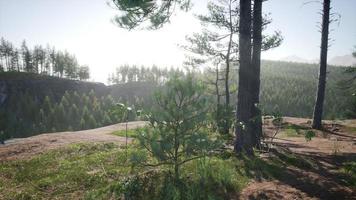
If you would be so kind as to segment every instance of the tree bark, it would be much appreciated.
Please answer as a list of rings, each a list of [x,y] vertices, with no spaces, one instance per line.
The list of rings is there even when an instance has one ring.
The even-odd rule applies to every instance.
[[[228,48],[227,50],[225,64],[226,64],[225,79],[225,109],[224,116],[225,120],[224,129],[224,134],[228,135],[229,133],[230,128],[231,124],[230,119],[230,98],[229,81],[230,63],[231,47],[232,47],[233,29],[231,7],[232,0],[230,0],[229,3],[229,21],[230,31]]]
[[[323,13],[321,37],[321,41],[320,62],[319,77],[317,94],[316,99],[313,116],[313,121],[312,128],[318,129],[322,129],[322,122],[323,106],[325,93],[326,79],[327,62],[328,44],[329,26],[330,20],[329,22],[330,12],[330,0],[324,0],[323,7]]]
[[[263,0],[254,0],[253,13],[253,48],[251,66],[253,73],[253,77],[251,81],[252,98],[253,104],[252,102],[253,128],[253,136],[252,140],[254,146],[258,147],[260,143],[260,139],[262,135],[262,119],[261,112],[258,106],[259,102],[260,86],[260,77],[261,59],[262,37],[262,6]]]
[[[252,116],[252,112],[251,108],[252,100],[251,87],[250,80],[252,76],[251,69],[251,4],[251,0],[240,0],[240,13],[239,26],[240,24],[239,33],[239,57],[240,61],[239,72],[238,97],[236,117],[237,121],[236,127],[235,131],[236,137],[234,148],[235,152],[238,153],[244,152],[249,155],[253,155],[251,136],[251,127],[250,120]]]
[[[216,105],[216,117],[217,127],[219,127],[219,122],[221,114],[220,107],[220,99],[219,82],[219,67],[217,64],[216,69],[216,79],[214,84],[215,86],[217,104]]]

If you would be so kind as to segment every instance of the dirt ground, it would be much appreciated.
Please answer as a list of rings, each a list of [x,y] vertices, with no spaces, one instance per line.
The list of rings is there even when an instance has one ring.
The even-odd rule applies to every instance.
[[[278,150],[268,155],[264,155],[267,159],[272,156],[279,156],[277,152],[285,151],[289,152],[298,157],[306,158],[317,165],[314,167],[300,167],[288,165],[285,172],[281,172],[281,176],[275,180],[256,180],[251,182],[241,193],[239,199],[293,199],[297,200],[308,199],[328,199],[332,200],[351,199],[356,199],[356,188],[346,187],[343,181],[344,178],[338,170],[344,161],[356,161],[356,120],[348,120],[339,122],[327,121],[324,122],[325,131],[315,131],[317,136],[311,139],[308,143],[304,137],[281,137],[277,134],[276,139],[273,140],[273,147]],[[298,118],[285,117],[283,122],[296,125],[310,131],[310,120]],[[270,125],[265,125],[264,130],[269,136],[276,130]]]
[[[0,162],[5,160],[22,159],[26,159],[31,157],[34,155],[39,154],[48,150],[53,149],[64,146],[69,144],[85,142],[113,142],[124,143],[126,138],[113,135],[109,134],[118,130],[123,130],[126,128],[125,123],[120,123],[118,124],[112,125],[95,129],[78,131],[72,132],[66,132],[50,133],[42,134],[26,138],[11,139],[5,142],[5,145],[0,145]],[[144,126],[147,123],[143,121],[137,121],[133,122],[128,122],[128,129],[131,129]]]

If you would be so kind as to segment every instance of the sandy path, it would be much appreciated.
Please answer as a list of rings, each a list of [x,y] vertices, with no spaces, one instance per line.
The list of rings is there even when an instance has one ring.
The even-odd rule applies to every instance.
[[[121,143],[125,142],[125,138],[109,134],[118,130],[125,130],[125,123],[120,123],[118,124],[112,125],[95,129],[86,130],[70,132],[47,133],[25,138],[13,139],[6,141],[5,145],[0,145],[0,161],[16,159],[23,159],[29,158],[34,155],[41,153],[47,150],[56,148],[64,146],[69,144],[85,142],[116,142]],[[141,121],[137,121],[133,122],[128,122],[128,129],[133,129],[139,127],[145,126],[147,122]]]

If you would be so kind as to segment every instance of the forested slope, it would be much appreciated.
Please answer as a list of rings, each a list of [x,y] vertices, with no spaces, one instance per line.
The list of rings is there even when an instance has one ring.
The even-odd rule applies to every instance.
[[[116,102],[120,102],[132,107],[134,110],[149,109],[152,104],[152,95],[156,89],[163,86],[164,80],[168,80],[174,73],[167,73],[167,69],[161,70],[157,68],[140,70],[136,67],[125,67],[125,73],[132,74],[124,79],[123,72],[117,71],[115,76],[122,79],[114,85],[106,86],[101,83],[84,82],[36,74],[9,72],[0,73],[0,129],[9,137],[24,137],[44,132],[87,129],[110,124],[118,121],[111,111]],[[286,62],[268,61],[263,61],[262,65],[261,94],[261,107],[266,115],[278,113],[284,116],[304,117],[311,118],[316,92],[318,65]],[[352,106],[353,96],[340,88],[339,82],[348,78],[349,74],[345,73],[345,68],[341,67],[330,66],[328,75],[324,119],[344,118],[347,109]],[[232,77],[231,86],[237,83],[236,77]],[[233,93],[231,102],[236,102],[236,93]],[[204,72],[197,77],[204,77]],[[234,70],[231,74],[238,74]],[[135,119],[135,114],[130,119]],[[181,71],[180,76],[185,75]]]
[[[284,116],[305,117],[311,117],[315,100],[317,85],[318,66],[315,64],[306,64],[287,62],[267,61],[263,61],[262,65],[261,90],[261,95],[260,93],[262,107],[266,113],[279,112]],[[352,96],[344,90],[342,88],[339,83],[343,80],[348,79],[350,75],[345,72],[345,67],[328,66],[327,82],[326,95],[324,107],[324,117],[328,119],[339,118],[343,117],[347,108],[351,102]]]
[[[93,128],[104,125],[110,124],[112,120],[107,117],[107,111],[114,102],[109,95],[111,90],[101,83],[88,82],[66,79],[33,73],[15,72],[1,72],[0,76],[0,129],[1,137],[22,137],[34,135],[40,133]]]
[[[290,62],[262,60],[261,77],[261,90],[260,99],[261,107],[265,114],[269,114],[278,113],[284,116],[302,117],[311,118],[312,116],[317,86],[318,68],[318,64],[310,64]],[[151,95],[156,86],[162,84],[162,80],[167,80],[173,73],[167,73],[167,69],[153,68],[150,70],[146,68],[140,68],[136,66],[124,66],[117,69],[115,74],[109,78],[114,79],[119,79],[118,84],[110,86],[112,89],[112,95],[114,98],[120,96],[125,101],[132,105],[139,105],[145,107],[149,106],[151,102]],[[345,72],[347,67],[329,66],[328,69],[324,117],[327,119],[341,118],[345,117],[345,111],[351,106],[353,99],[352,93],[341,88],[343,87],[339,83],[350,78],[350,74]],[[237,100],[236,87],[238,80],[238,66],[234,66],[231,70],[230,91],[235,91],[231,96],[231,102],[235,103]],[[201,79],[210,79],[214,81],[215,72],[212,73],[206,70],[200,72],[196,72]],[[211,91],[212,99],[216,99],[213,95],[215,86],[207,83],[207,87],[211,87]],[[224,91],[223,85],[220,85],[222,91]],[[223,96],[220,101],[224,101]],[[135,78],[126,78],[128,77],[137,77]],[[147,78],[148,74],[151,77]]]

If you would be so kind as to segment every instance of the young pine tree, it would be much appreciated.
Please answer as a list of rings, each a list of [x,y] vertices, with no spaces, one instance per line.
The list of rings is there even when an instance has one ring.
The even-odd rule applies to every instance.
[[[179,168],[185,163],[197,158],[202,157],[213,149],[217,147],[217,142],[210,137],[204,128],[207,120],[207,100],[203,94],[204,90],[202,84],[198,83],[193,80],[192,75],[185,78],[180,78],[175,77],[166,84],[166,87],[163,91],[156,93],[155,98],[156,103],[149,114],[150,128],[143,132],[139,137],[140,144],[145,148],[157,159],[157,165],[164,164],[171,166],[173,170],[175,180],[179,181]]]

